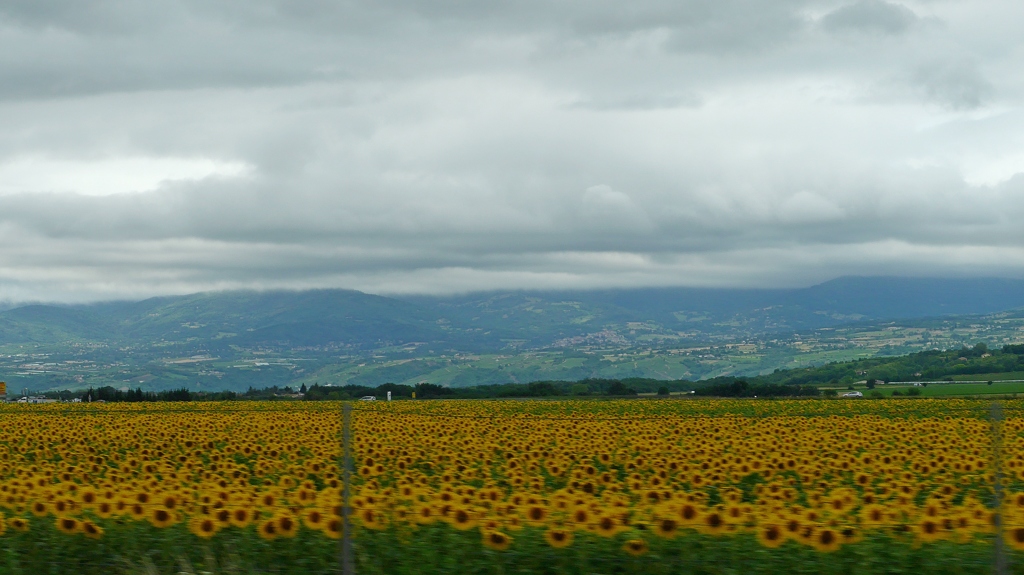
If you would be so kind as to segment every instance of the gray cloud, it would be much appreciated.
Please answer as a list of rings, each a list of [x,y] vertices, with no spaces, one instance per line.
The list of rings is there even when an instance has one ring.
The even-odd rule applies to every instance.
[[[592,98],[573,103],[573,106],[598,110],[653,110],[682,107],[697,107],[703,102],[697,94],[637,94],[633,94],[609,94],[601,98]]]
[[[842,6],[830,12],[822,18],[821,24],[826,30],[841,32],[853,31],[880,34],[899,34],[908,30],[918,19],[914,12],[903,5],[882,0],[859,0],[853,3]]]
[[[955,109],[971,109],[979,107],[989,99],[993,92],[993,86],[982,74],[975,63],[962,61],[933,63],[918,68],[912,78],[912,82],[927,98],[945,106]]]
[[[1024,115],[1020,111],[1020,42],[1011,27],[992,29],[986,13],[1010,23],[1022,15],[1016,4],[993,1],[977,13],[958,4],[873,3],[706,1],[479,3],[219,1],[75,2],[6,2],[0,8],[0,281],[0,299],[88,299],[241,287],[349,287],[381,292],[438,292],[509,287],[574,287],[629,285],[799,285],[846,273],[1022,274],[1024,270],[1024,179]]]

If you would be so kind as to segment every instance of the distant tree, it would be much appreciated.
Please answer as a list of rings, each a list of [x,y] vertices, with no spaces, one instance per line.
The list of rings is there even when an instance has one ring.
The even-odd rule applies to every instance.
[[[419,399],[428,399],[454,395],[454,390],[440,385],[428,383],[420,383],[415,386],[416,397]]]
[[[303,383],[300,388],[299,392],[302,394],[306,394],[307,392],[307,388],[305,384]]]
[[[530,397],[540,397],[561,395],[559,391],[551,382],[534,382],[527,385],[527,392]]]
[[[607,395],[614,396],[633,396],[638,395],[636,391],[628,387],[622,381],[614,381],[609,387],[607,391]]]
[[[922,392],[920,388],[919,388],[914,387],[907,390],[907,395],[910,396],[918,396],[922,395]]]
[[[743,380],[737,380],[730,385],[730,389],[731,393],[729,395],[733,397],[742,397],[752,395],[749,391],[750,386],[748,382]]]
[[[866,387],[869,389],[875,389],[876,384],[876,380],[874,379],[868,379],[866,382]]]
[[[669,396],[670,392],[667,386],[662,386],[658,388],[657,394],[660,396]]]

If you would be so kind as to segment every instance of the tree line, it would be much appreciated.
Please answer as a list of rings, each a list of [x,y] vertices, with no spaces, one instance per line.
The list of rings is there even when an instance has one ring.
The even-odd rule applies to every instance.
[[[259,389],[250,388],[244,392],[196,392],[184,388],[161,391],[144,391],[140,388],[123,390],[108,386],[80,391],[51,392],[44,395],[64,400],[120,402],[265,400],[346,400],[369,396],[384,399],[389,391],[394,399],[475,399],[573,397],[630,397],[643,393],[667,396],[675,392],[686,392],[705,397],[810,397],[819,395],[818,385],[852,384],[857,381],[903,381],[952,380],[955,375],[1024,371],[1024,344],[1009,344],[995,351],[980,343],[970,347],[941,351],[933,350],[897,357],[874,358],[833,363],[817,367],[791,369],[748,378],[725,376],[699,381],[640,378],[590,378],[574,381],[537,381],[526,383],[510,383],[453,388],[431,383],[405,384],[385,383],[377,386],[313,384],[308,387],[275,386]]]

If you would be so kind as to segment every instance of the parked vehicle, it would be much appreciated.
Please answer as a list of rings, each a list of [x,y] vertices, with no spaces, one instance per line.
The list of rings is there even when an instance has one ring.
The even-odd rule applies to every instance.
[[[360,401],[375,401],[377,397],[373,396],[365,396],[360,398]]]
[[[856,391],[851,391],[844,393],[839,397],[848,398],[862,398],[863,396],[862,392]]]

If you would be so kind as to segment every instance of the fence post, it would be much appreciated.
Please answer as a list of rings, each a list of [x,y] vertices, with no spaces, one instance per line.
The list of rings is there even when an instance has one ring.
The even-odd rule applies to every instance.
[[[1007,566],[1004,546],[1003,533],[1004,529],[1003,512],[1002,467],[1001,459],[1003,410],[1001,404],[994,402],[991,407],[990,412],[992,431],[993,481],[995,513],[995,523],[994,560],[993,571],[995,575],[1005,575]]]
[[[342,437],[343,449],[342,494],[342,519],[343,523],[342,546],[342,575],[354,575],[354,564],[352,551],[351,528],[350,484],[352,471],[351,444],[351,404],[345,403],[343,407]]]

